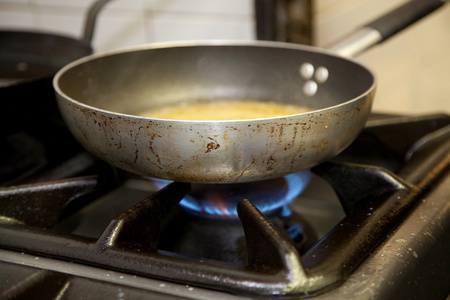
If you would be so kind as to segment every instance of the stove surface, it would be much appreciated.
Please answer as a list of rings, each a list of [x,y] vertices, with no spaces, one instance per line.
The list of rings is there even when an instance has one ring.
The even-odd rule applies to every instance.
[[[261,297],[291,299],[310,297],[317,299],[409,299],[444,298],[450,294],[449,270],[450,230],[449,117],[445,115],[412,117],[378,117],[371,120],[357,141],[334,160],[313,168],[313,176],[309,185],[290,205],[290,210],[315,231],[313,236],[299,229],[298,223],[291,223],[291,217],[265,216],[249,201],[241,201],[238,205],[239,219],[224,221],[203,220],[185,213],[177,204],[189,190],[189,184],[174,183],[162,190],[149,179],[117,171],[91,157],[82,150],[71,155],[62,155],[61,162],[46,158],[40,146],[28,146],[35,160],[30,160],[31,168],[40,170],[5,183],[0,190],[0,290],[3,299],[38,296],[46,299],[115,297],[119,299],[138,299],[144,297],[155,299],[253,299]],[[195,238],[196,244],[181,249],[173,240],[184,240],[192,234],[188,229],[193,220],[210,235]],[[220,248],[211,254],[193,250],[214,244],[215,236],[234,229],[230,242],[219,241]],[[22,143],[22,135],[14,135],[13,148]]]

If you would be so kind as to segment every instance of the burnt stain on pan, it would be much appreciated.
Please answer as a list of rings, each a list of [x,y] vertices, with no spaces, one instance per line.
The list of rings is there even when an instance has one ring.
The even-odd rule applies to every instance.
[[[214,141],[207,144],[207,149],[205,153],[209,153],[213,150],[218,150],[216,149],[220,148],[220,144],[218,144],[217,140],[214,139],[210,137],[207,138],[211,140]]]
[[[239,182],[240,178],[244,176],[244,175],[251,167],[251,166],[255,164],[256,160],[254,159],[252,159],[251,163],[246,168],[242,170],[240,174],[237,176],[233,182],[234,183],[235,183]]]
[[[291,149],[293,148],[295,144],[298,131],[298,127],[296,126],[295,126],[293,128],[293,133],[292,137],[291,142],[287,143],[284,148],[285,151],[289,150],[287,149]],[[289,125],[291,125],[290,123]]]
[[[74,112],[78,111],[80,114],[72,114],[73,120],[72,118],[73,125],[78,129],[72,128],[75,129],[73,133],[77,140],[91,153],[95,153],[96,156],[108,162],[108,153],[104,150],[102,146],[91,142],[92,138],[92,135],[95,131],[93,125],[96,125],[103,133],[105,137],[106,142],[108,142],[106,133],[104,116],[99,114],[95,111],[69,103],[70,106],[69,109]],[[93,120],[92,126],[89,121]]]
[[[220,145],[213,142],[211,142],[207,144],[207,149],[205,153],[208,153],[212,151],[210,150],[215,150],[221,147],[220,146]]]
[[[105,142],[112,148],[113,147],[119,150],[123,147],[121,129],[120,131],[120,126],[116,125],[123,120],[119,117],[113,117],[101,114],[97,114],[97,112],[89,110],[90,109],[79,108],[80,112],[84,114],[85,120],[92,120],[94,125],[95,125],[102,131],[105,138]],[[90,128],[90,123],[86,123],[86,128]],[[87,132],[90,130],[84,130]],[[93,130],[93,128],[90,129]]]
[[[154,149],[153,144],[156,137],[161,138],[162,136],[155,132],[154,131],[150,131],[151,126],[153,125],[152,122],[149,122],[149,124],[146,129],[147,129],[147,133],[146,134],[149,138],[148,140],[149,144],[149,148],[150,152],[154,155],[159,165],[154,165],[160,169],[163,169],[161,159],[159,155],[159,152]],[[147,160],[150,160],[148,157]]]
[[[273,168],[274,163],[276,163],[276,161],[274,157],[273,158],[273,154],[271,154],[267,160],[266,169],[267,171],[271,171]]]

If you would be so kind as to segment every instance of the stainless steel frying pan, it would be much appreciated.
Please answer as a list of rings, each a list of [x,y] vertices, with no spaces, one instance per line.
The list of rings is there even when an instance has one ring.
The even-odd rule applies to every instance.
[[[69,128],[81,144],[90,152],[117,167],[141,175],[186,182],[225,183],[254,181],[278,177],[311,167],[338,154],[352,142],[363,128],[370,112],[376,84],[375,77],[369,69],[355,61],[329,51],[293,44],[251,41],[247,42],[214,42],[155,44],[86,57],[68,65],[56,74],[54,84],[61,112]],[[311,112],[261,119],[226,121],[183,121],[139,117],[139,113],[147,109],[181,102],[188,103],[219,99],[251,99],[296,104],[308,107]],[[415,0],[384,18],[384,22],[375,21],[355,34],[364,37],[349,47],[336,46],[342,54],[350,55],[379,42],[443,4],[439,1]],[[397,22],[401,13],[409,16],[390,30],[383,29],[387,22]]]

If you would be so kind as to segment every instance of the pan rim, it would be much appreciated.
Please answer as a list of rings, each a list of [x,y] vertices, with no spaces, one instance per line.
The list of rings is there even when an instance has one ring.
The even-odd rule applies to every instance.
[[[106,115],[127,118],[134,120],[159,122],[163,123],[168,122],[176,122],[182,124],[198,124],[199,122],[207,124],[237,124],[257,122],[263,121],[267,122],[273,121],[311,114],[322,113],[337,109],[342,106],[346,106],[361,99],[365,99],[376,90],[377,84],[377,78],[375,72],[368,66],[359,62],[354,58],[342,56],[329,50],[312,46],[274,41],[244,40],[188,40],[186,41],[176,41],[148,43],[121,48],[92,54],[73,61],[62,68],[55,74],[52,84],[54,89],[57,94],[73,104],[83,108],[100,112]],[[353,98],[338,104],[297,114],[286,115],[282,115],[274,117],[230,120],[181,120],[175,119],[153,118],[130,114],[111,111],[83,103],[71,97],[62,91],[58,83],[60,78],[69,70],[74,67],[93,60],[107,56],[111,56],[129,52],[135,52],[145,50],[170,48],[181,47],[196,47],[199,46],[244,46],[265,47],[282,48],[314,52],[342,59],[352,63],[366,70],[372,76],[372,84],[364,92]]]

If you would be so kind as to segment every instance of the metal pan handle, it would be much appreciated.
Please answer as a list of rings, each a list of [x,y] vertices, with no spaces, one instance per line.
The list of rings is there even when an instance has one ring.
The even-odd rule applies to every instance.
[[[338,42],[325,47],[329,50],[346,57],[353,57],[377,44],[381,43],[434,11],[444,4],[444,0],[413,0],[395,9],[391,12],[369,23]]]
[[[85,20],[83,33],[82,42],[86,43],[87,45],[91,45],[92,42],[95,25],[97,18],[98,14],[105,4],[109,2],[111,0],[101,0],[94,2],[90,7],[87,13],[86,20]]]

